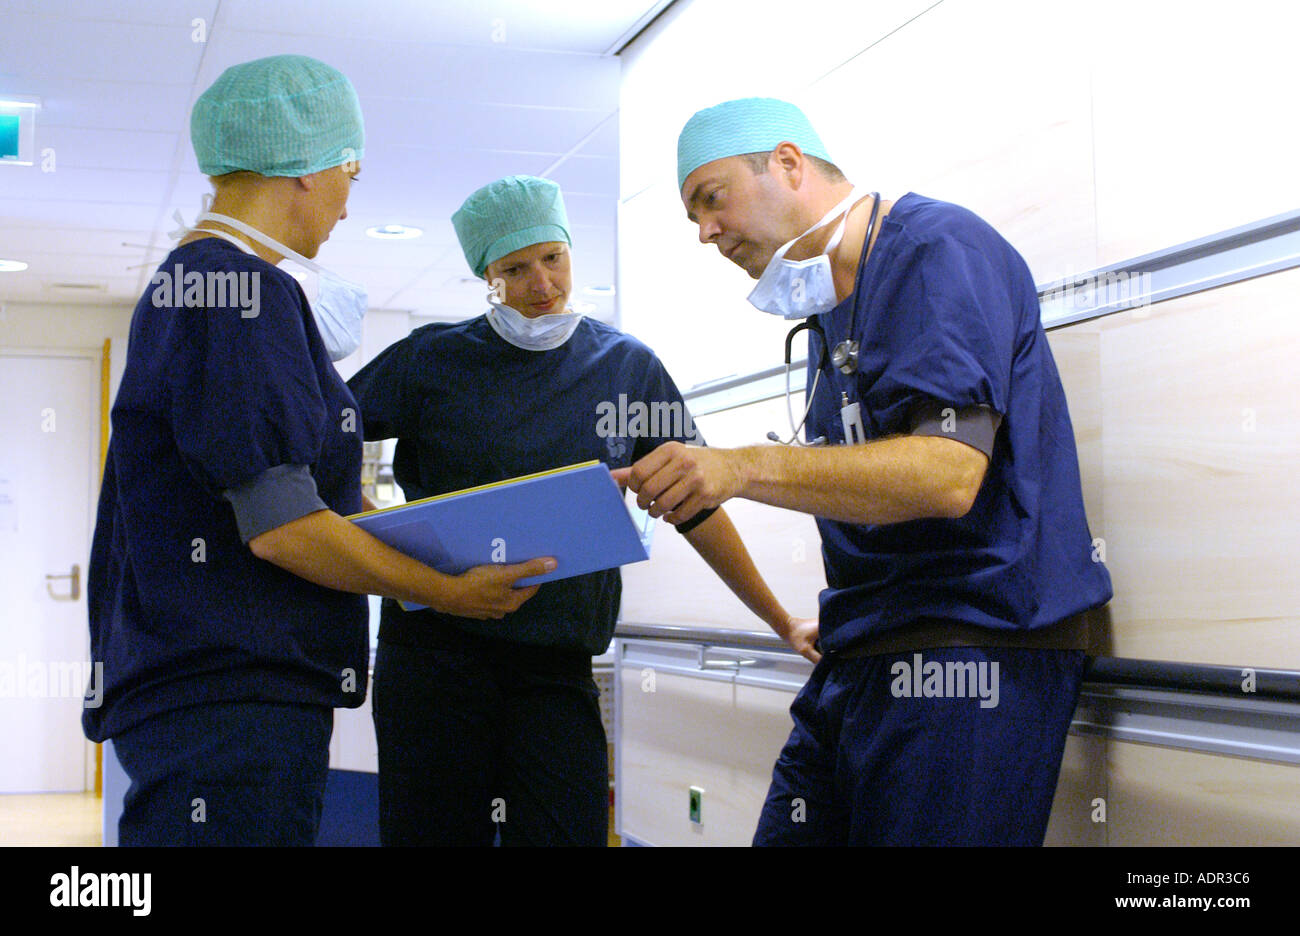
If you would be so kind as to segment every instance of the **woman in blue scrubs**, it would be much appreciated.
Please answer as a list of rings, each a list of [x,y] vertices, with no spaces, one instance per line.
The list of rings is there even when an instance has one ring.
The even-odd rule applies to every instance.
[[[410,600],[471,618],[499,617],[518,608],[536,589],[511,589],[514,579],[546,570],[547,560],[445,576],[387,547],[342,518],[364,508],[359,479],[362,446],[355,401],[331,363],[348,350],[333,339],[359,327],[365,293],[310,263],[345,209],[365,143],[359,102],[348,79],[326,64],[301,56],[278,56],[231,67],[195,102],[191,132],[199,164],[216,189],[212,210],[162,263],[133,314],[126,365],[117,397],[90,564],[89,609],[93,660],[104,665],[103,706],[84,711],[83,728],[95,742],[110,738],[130,781],[120,825],[121,844],[313,844],[323,802],[333,707],[359,707],[366,692],[368,664],[367,592]],[[300,285],[276,265],[286,257],[313,268],[320,278],[318,316],[332,327],[328,347]]]
[[[559,186],[547,179],[512,175],[472,193],[452,219],[469,267],[493,289],[490,312],[464,322],[426,325],[384,351],[349,382],[363,413],[366,439],[398,438],[393,474],[409,500],[575,463],[597,459],[617,469],[670,440],[700,442],[676,386],[651,350],[628,334],[566,310],[572,285],[568,223]],[[614,569],[543,584],[530,603],[496,623],[435,611],[403,612],[396,602],[385,601],[376,659],[373,707],[378,742],[381,840],[386,845],[491,845],[497,833],[503,845],[606,845],[608,820],[607,746],[590,659],[608,649],[621,597],[619,571]],[[816,622],[792,618],[767,588],[724,511],[707,511],[676,527],[745,604],[797,649],[815,659]],[[645,423],[607,418],[619,406],[661,416]]]

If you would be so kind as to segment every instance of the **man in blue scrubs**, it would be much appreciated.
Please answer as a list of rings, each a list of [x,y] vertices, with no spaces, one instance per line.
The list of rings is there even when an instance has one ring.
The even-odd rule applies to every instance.
[[[363,413],[366,439],[398,438],[393,474],[409,500],[589,460],[624,467],[671,439],[699,441],[675,383],[649,348],[618,329],[565,310],[572,287],[567,218],[558,184],[532,176],[511,176],[482,187],[452,217],[468,265],[494,289],[489,313],[460,323],[426,325],[390,347],[349,381]],[[385,845],[490,845],[498,831],[503,845],[606,845],[608,819],[607,749],[590,659],[610,646],[622,589],[617,568],[543,584],[534,599],[498,623],[431,611],[406,612],[385,601],[376,658],[373,706],[378,741],[381,839]],[[705,510],[677,528],[743,602],[798,650],[815,659],[816,622],[794,619],[764,584],[724,510]]]
[[[751,97],[696,112],[678,138],[680,198],[701,239],[760,281],[750,299],[759,309],[817,325],[809,334],[807,438],[827,437],[824,447],[764,446],[727,450],[666,444],[621,474],[651,513],[678,523],[736,496],[815,514],[822,537],[828,588],[821,593],[820,646],[825,655],[791,708],[794,730],[776,765],[755,844],[1042,844],[1088,645],[1088,612],[1110,600],[1110,576],[1096,559],[1083,508],[1076,449],[1062,386],[1040,321],[1035,283],[1021,256],[985,222],[965,209],[910,193],[892,202],[856,190],[839,171],[802,111],[786,102]]]

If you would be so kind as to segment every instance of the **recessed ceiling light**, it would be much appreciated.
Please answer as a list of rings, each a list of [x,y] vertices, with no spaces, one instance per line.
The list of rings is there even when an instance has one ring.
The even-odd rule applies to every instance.
[[[597,296],[607,296],[614,295],[617,289],[612,285],[606,285],[604,286],[589,286],[582,288],[585,294]]]
[[[423,235],[423,230],[417,227],[398,224],[385,224],[368,228],[365,233],[372,238],[383,240],[400,240],[417,238]]]
[[[16,260],[4,259],[0,259],[0,272],[19,272],[27,269],[29,265],[25,262]]]

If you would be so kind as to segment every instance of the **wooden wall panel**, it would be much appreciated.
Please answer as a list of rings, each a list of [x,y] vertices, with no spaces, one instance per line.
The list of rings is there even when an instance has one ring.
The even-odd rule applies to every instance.
[[[650,561],[623,567],[622,620],[640,623],[693,625],[763,631],[769,628],[738,600],[680,534],[662,521],[656,526]],[[724,506],[768,585],[790,613],[803,617],[815,617],[818,612],[818,593],[826,586],[818,532],[812,516],[740,499],[733,499]],[[696,421],[708,444],[728,447],[768,442],[763,437],[771,429],[789,437],[783,398],[709,415]],[[802,393],[792,396],[797,421],[802,411]]]
[[[1300,126],[1284,118],[1300,10],[1267,0],[1154,4],[972,0],[938,5],[793,90],[851,178],[895,197],[908,190],[961,203],[988,219],[1025,255],[1038,282],[1136,256],[1300,206]],[[1300,271],[1292,271],[1054,331],[1049,337],[1069,400],[1090,529],[1103,540],[1115,590],[1109,652],[1128,657],[1300,669],[1300,493],[1293,479],[1300,460],[1300,323],[1296,303]],[[1300,843],[1300,772],[1294,767],[1085,738],[1069,739],[1047,841],[1060,844]],[[621,289],[631,329],[654,341],[677,341],[689,319],[692,338],[663,355],[690,383],[776,364],[780,324],[745,309],[748,280],[713,257],[668,246],[680,206],[638,185],[625,193]],[[625,570],[627,618],[755,628],[756,623],[681,540],[661,528],[652,562]],[[796,614],[813,611],[822,568],[811,518],[737,501],[729,509],[776,592]],[[711,445],[756,443],[769,428],[788,436],[781,400],[700,420]],[[679,314],[662,315],[663,266],[672,267]],[[695,698],[680,719],[707,717],[726,700]],[[751,49],[754,63],[780,55],[780,36]],[[1108,823],[1092,822],[1092,800],[1107,798]],[[666,814],[684,813],[683,793],[664,799]],[[801,539],[808,543],[804,564],[793,561]],[[635,205],[652,193],[658,205]]]
[[[1078,5],[1078,38],[1087,50],[1076,61],[1081,67],[1090,62],[1093,91],[1092,121],[1099,265],[1109,264],[1300,207],[1300,175],[1294,170],[1300,153],[1300,124],[1283,116],[1294,111],[1294,41],[1300,30],[1300,6],[1271,0],[1181,0],[1176,4],[1103,0]]]
[[[788,714],[792,693],[662,673],[656,674],[653,692],[643,692],[640,671],[631,668],[622,674],[621,833],[655,845],[717,845],[746,846],[751,843],[775,761],[793,726]],[[689,788],[692,784],[704,788],[702,824],[691,823],[688,812]]]
[[[1300,771],[1294,766],[1226,757],[1113,741],[1108,743],[1109,781],[1107,828],[1109,845],[1300,845]]]
[[[894,199],[909,191],[960,204],[985,218],[1017,247],[1040,283],[1096,266],[1096,234],[1091,137],[1092,120],[1087,56],[1062,53],[1062,44],[1073,45],[1082,21],[1092,17],[1084,4],[1010,0],[938,4],[893,35],[821,78],[808,110],[815,123],[831,128],[832,153],[852,179]]]
[[[1106,741],[1100,738],[1085,736],[1070,736],[1067,741],[1044,844],[1049,845],[1084,845],[1097,846],[1106,844],[1107,830],[1104,822],[1095,821],[1095,799],[1106,797],[1107,787],[1106,764]]]
[[[1116,655],[1195,662],[1300,668],[1300,579],[1294,571],[1300,551],[1300,491],[1294,481],[1300,460],[1300,317],[1295,314],[1300,271],[1290,271],[1100,319],[1106,551],[1117,595],[1112,604]]]
[[[1082,324],[1048,333],[1048,338],[1066,396],[1078,454],[1085,511],[1093,537],[1104,536],[1105,500],[1103,450],[1100,338],[1096,322]]]

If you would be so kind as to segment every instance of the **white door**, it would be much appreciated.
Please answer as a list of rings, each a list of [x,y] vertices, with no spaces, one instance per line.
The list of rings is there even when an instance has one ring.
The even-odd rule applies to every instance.
[[[99,361],[89,354],[27,354],[0,350],[0,753],[0,793],[86,790],[89,748],[80,727],[84,693],[91,675],[86,603],[86,577],[93,520],[92,507],[98,482]]]

